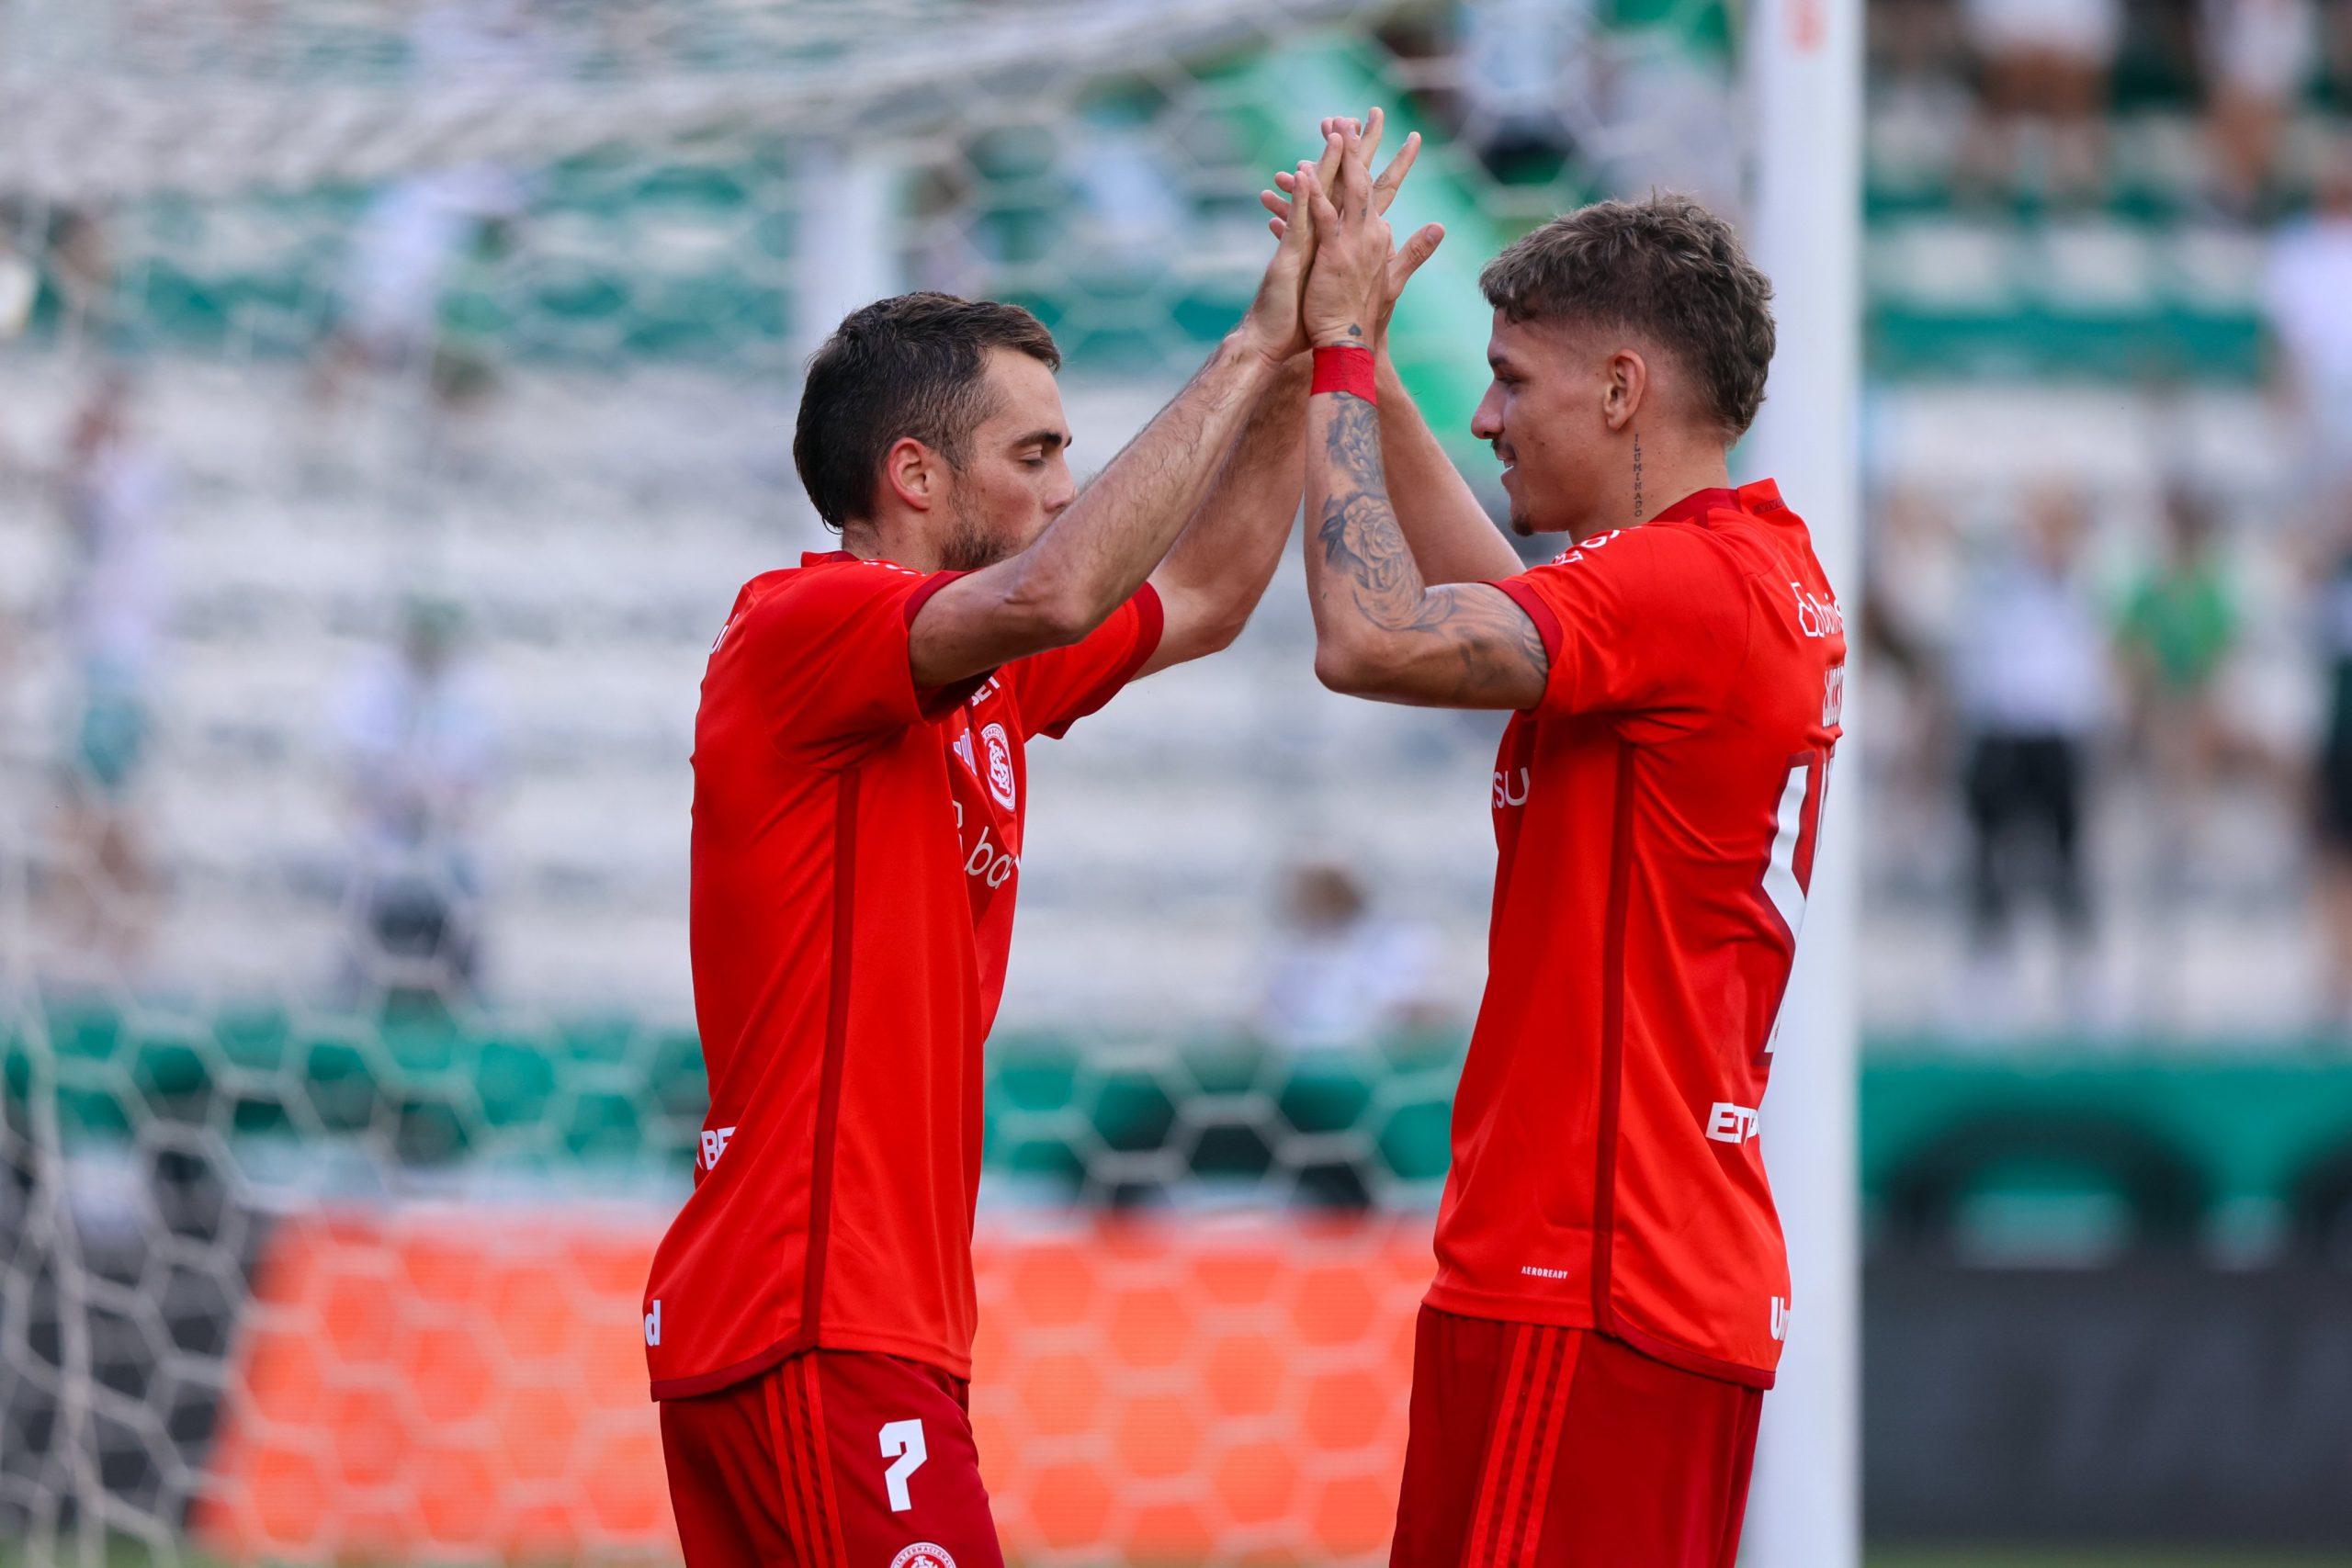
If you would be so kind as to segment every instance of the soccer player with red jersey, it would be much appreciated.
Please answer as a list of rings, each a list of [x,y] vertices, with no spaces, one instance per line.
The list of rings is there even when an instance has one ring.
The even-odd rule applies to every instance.
[[[1306,365],[1297,304],[1312,237],[1305,223],[1285,231],[1245,319],[1173,401],[1080,493],[1072,484],[1052,337],[1020,308],[918,293],[854,311],[809,363],[794,446],[801,479],[843,547],[746,583],[709,656],[695,733],[690,935],[697,1009],[712,1093],[689,1200],[657,1250],[643,1303],[644,1337],[676,1517],[690,1565],[789,1563],[821,1568],[998,1568],[1000,1555],[965,1406],[976,1314],[969,1247],[981,1153],[981,1046],[1001,996],[1021,865],[1029,739],[1062,734],[1134,679],[1225,647],[1270,581],[1298,502]],[[1410,165],[1410,145],[1381,180],[1384,197]]]
[[[1843,705],[1843,621],[1804,526],[1769,481],[1731,489],[1725,455],[1760,404],[1774,341],[1768,285],[1723,221],[1679,197],[1599,204],[1544,224],[1486,267],[1493,380],[1472,427],[1497,449],[1516,533],[1566,533],[1571,545],[1547,565],[1523,570],[1406,399],[1380,344],[1396,290],[1438,238],[1426,230],[1394,256],[1348,122],[1337,177],[1285,181],[1318,238],[1303,308],[1316,361],[1306,434],[1307,558],[1321,679],[1335,690],[1385,701],[1512,711],[1489,789],[1498,848],[1487,986],[1454,1107],[1452,1162],[1436,1233],[1438,1269],[1418,1327],[1408,1448],[1392,1562],[1398,1568],[1498,1564],[1732,1568],[1761,1404],[1790,1319],[1789,1273],[1757,1134]]]

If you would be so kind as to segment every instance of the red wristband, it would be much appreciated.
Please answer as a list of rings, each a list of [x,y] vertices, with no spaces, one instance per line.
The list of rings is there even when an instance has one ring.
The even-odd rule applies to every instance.
[[[1362,346],[1344,344],[1314,348],[1310,396],[1329,392],[1345,392],[1373,405],[1377,406],[1375,363],[1372,350]]]

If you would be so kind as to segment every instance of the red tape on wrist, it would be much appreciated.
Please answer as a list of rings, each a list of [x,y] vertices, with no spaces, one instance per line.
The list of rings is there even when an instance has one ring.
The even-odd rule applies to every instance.
[[[1366,347],[1344,344],[1315,348],[1313,352],[1310,396],[1329,392],[1345,392],[1372,405],[1377,405],[1375,363],[1374,353]]]

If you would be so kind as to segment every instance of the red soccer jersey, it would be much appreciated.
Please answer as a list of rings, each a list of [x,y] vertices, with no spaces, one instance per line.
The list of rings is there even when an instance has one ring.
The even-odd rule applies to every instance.
[[[1148,586],[1086,639],[941,692],[918,690],[910,669],[909,629],[922,604],[954,579],[834,552],[746,584],[709,658],[696,725],[691,905],[691,958],[712,1103],[698,1143],[694,1191],[656,1251],[642,1311],[655,1399],[714,1391],[809,1348],[888,1352],[967,1377],[976,1312],[969,1247],[981,1156],[981,1046],[1001,994],[1017,887],[1026,794],[1024,743],[1039,732],[1059,735],[1129,681],[1159,644],[1161,605]]]
[[[1824,783],[1839,730],[1845,647],[1841,616],[1801,522],[1769,482],[1694,495],[1641,527],[1598,536],[1499,586],[1532,615],[1551,656],[1544,697],[1509,724],[1492,782],[1498,854],[1487,990],[1457,1096],[1430,1306],[1466,1315],[1603,1330],[1672,1365],[1770,1387],[1789,1314],[1787,1260],[1756,1134],[1815,845]]]

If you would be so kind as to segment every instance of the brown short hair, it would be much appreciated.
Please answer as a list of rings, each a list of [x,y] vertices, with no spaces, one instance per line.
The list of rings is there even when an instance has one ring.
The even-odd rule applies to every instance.
[[[1730,226],[1690,197],[1657,193],[1644,201],[1604,201],[1554,219],[1515,242],[1487,265],[1479,279],[1487,299],[1510,321],[1561,319],[1631,330],[1669,354],[1694,378],[1707,411],[1729,442],[1746,432],[1761,404],[1775,343],[1770,282],[1750,261]]]
[[[1001,346],[1024,353],[1058,371],[1061,355],[1049,332],[1035,315],[1020,306],[916,291],[876,301],[849,314],[808,363],[794,441],[794,460],[808,494],[822,520],[834,530],[869,513],[884,457],[896,441],[909,436],[939,452],[953,466],[962,466],[972,432],[989,413],[982,383],[984,350]]]

